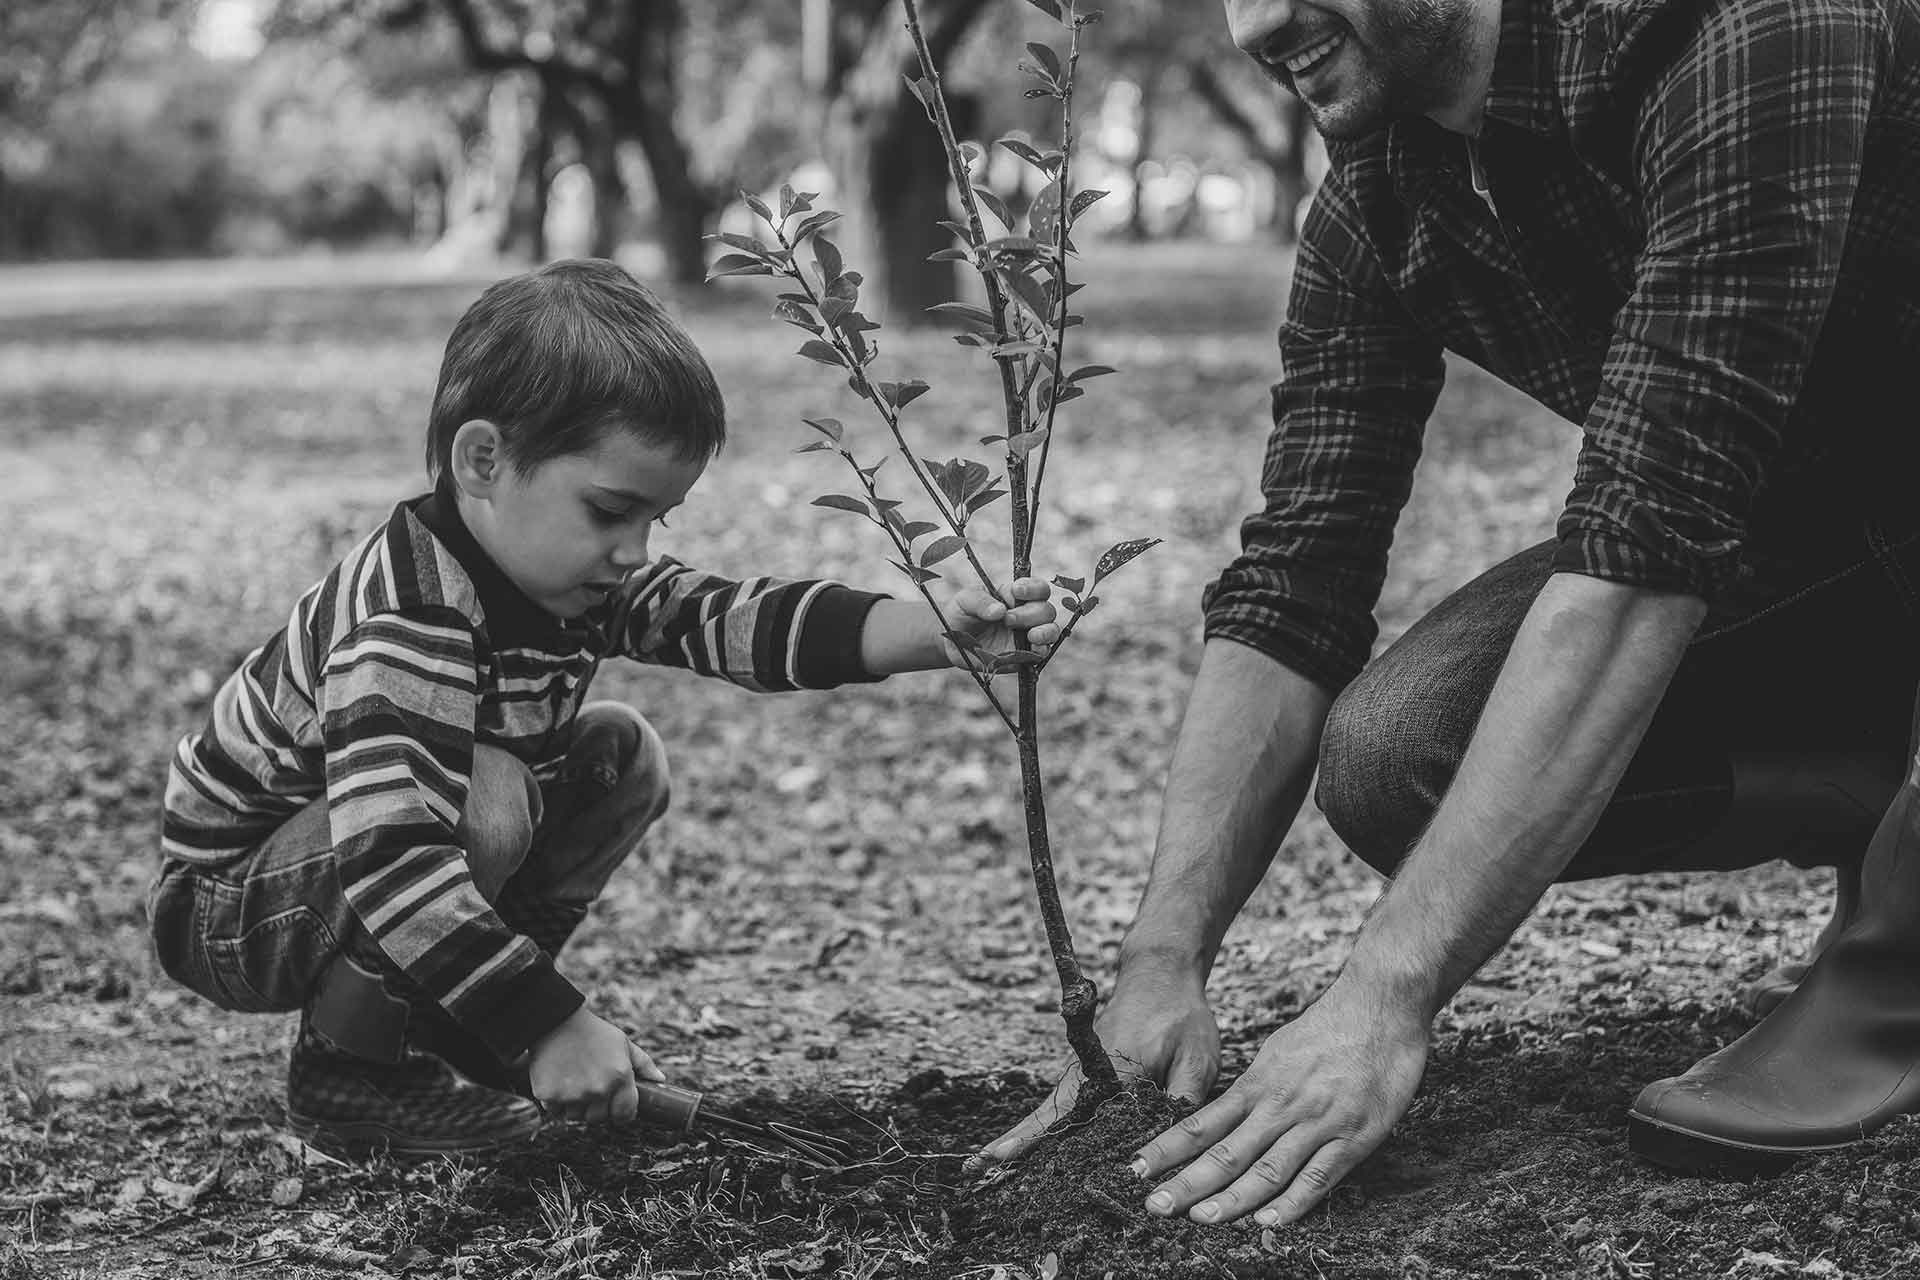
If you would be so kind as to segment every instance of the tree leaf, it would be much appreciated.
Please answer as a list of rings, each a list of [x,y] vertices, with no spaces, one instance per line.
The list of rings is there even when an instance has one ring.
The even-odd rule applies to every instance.
[[[1012,650],[990,655],[990,666],[995,672],[1040,664],[1043,660],[1043,656],[1030,650]]]
[[[1050,175],[1057,162],[1049,165],[1047,156],[1025,141],[1011,137],[999,139],[998,144],[1024,161]],[[1053,156],[1058,157],[1059,153],[1054,151]]]
[[[730,254],[719,258],[709,270],[707,279],[711,280],[728,276],[769,275],[773,274],[772,267],[763,261],[744,254]]]
[[[901,526],[901,532],[909,541],[935,531],[941,527],[933,522],[923,521],[910,521]]]
[[[807,341],[799,350],[797,354],[821,363],[837,367],[846,367],[846,363],[839,352],[830,344],[818,339]]]
[[[933,541],[920,555],[919,559],[922,566],[931,566],[963,550],[968,545],[965,538],[953,535],[949,535]]]
[[[908,88],[922,104],[931,118],[935,113],[935,89],[929,80],[909,75],[905,78]]]
[[[920,584],[941,579],[941,575],[935,571],[905,564],[897,560],[890,560],[888,562],[909,576],[916,584]]]
[[[1044,327],[1051,327],[1054,309],[1041,285],[1023,270],[1007,270],[1000,274],[1015,295],[1032,313],[1037,321]]]
[[[1006,490],[996,486],[970,497],[966,503],[966,509],[970,515],[989,505],[993,502],[1006,496]]]
[[[928,256],[927,261],[968,261],[971,255],[964,249],[956,246],[938,250]]]
[[[1147,550],[1161,542],[1160,538],[1146,538],[1126,541],[1116,544],[1100,557],[1094,572],[1095,583],[1117,570]]]
[[[1055,575],[1051,580],[1052,584],[1068,592],[1078,593],[1083,591],[1085,587],[1085,582],[1083,578],[1060,575]]]
[[[773,317],[816,334],[822,333],[822,325],[815,319],[806,306],[788,301],[781,301],[773,310]]]
[[[980,654],[984,653],[984,645],[977,637],[969,633],[952,630],[948,630],[942,633],[948,640],[967,653]]]
[[[929,384],[919,379],[914,379],[899,385],[895,407],[904,407],[930,390]]]
[[[1007,450],[1017,458],[1025,459],[1031,450],[1038,447],[1047,437],[1047,429],[1043,427],[1035,430],[1021,433],[1008,438],[1007,442]]]
[[[1049,184],[1036,194],[1028,209],[1028,225],[1030,238],[1050,244],[1054,242],[1059,220],[1060,198],[1057,184]]]
[[[1015,228],[1015,221],[1003,199],[989,189],[976,186],[973,190],[979,201],[987,207],[1005,228],[1011,231]]]
[[[745,252],[763,258],[770,253],[769,247],[755,237],[733,233],[720,233],[705,238],[718,241]]]
[[[1027,0],[1030,4],[1058,22],[1064,23],[1063,12],[1057,0]]]
[[[835,494],[826,494],[813,499],[811,505],[846,511],[861,515],[869,519],[874,519],[873,514],[868,504],[861,500],[847,495]]]
[[[1087,189],[1079,192],[1074,196],[1069,206],[1069,223],[1075,222],[1085,210],[1109,194],[1106,190]]]
[[[832,241],[823,236],[817,236],[813,243],[816,264],[821,276],[823,284],[830,286],[843,275],[843,263],[841,254]]]
[[[966,166],[969,170],[978,165],[985,157],[985,150],[978,144],[971,141],[962,141],[959,145],[959,149]]]
[[[811,215],[801,222],[790,237],[791,244],[797,247],[808,238],[842,217],[837,211],[825,210]]]
[[[779,191],[779,203],[780,217],[783,222],[792,215],[794,197],[795,193],[790,184],[783,183]]]
[[[832,450],[834,445],[824,440],[813,440],[795,449],[795,453],[806,453]]]
[[[1069,374],[1067,379],[1068,383],[1076,383],[1088,379],[1116,372],[1114,368],[1104,365],[1094,364],[1080,367]]]
[[[953,319],[982,332],[991,333],[996,331],[995,321],[991,313],[980,307],[962,302],[945,302],[927,308],[928,313],[945,318]]]
[[[841,443],[844,432],[843,424],[839,420],[832,418],[807,418],[803,420],[806,425],[818,431],[835,444]]]
[[[764,221],[770,224],[774,222],[773,212],[766,203],[756,195],[743,189],[740,193],[741,197],[751,210]]]
[[[1048,78],[1056,83],[1061,79],[1063,69],[1058,54],[1049,46],[1040,42],[1028,42],[1025,46],[1027,50],[1038,62]]]

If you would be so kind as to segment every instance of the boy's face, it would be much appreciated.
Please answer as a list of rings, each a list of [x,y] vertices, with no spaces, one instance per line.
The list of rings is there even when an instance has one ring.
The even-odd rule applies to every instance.
[[[487,422],[470,422],[457,434],[452,464],[463,515],[478,542],[507,576],[535,603],[561,619],[576,616],[602,600],[627,574],[649,562],[649,536],[656,522],[681,503],[705,469],[705,461],[683,462],[670,449],[617,429],[604,432],[590,452],[560,456],[520,471],[497,453],[497,431]],[[463,451],[461,437],[476,429],[481,436]],[[487,465],[487,441],[492,440],[492,466]]]

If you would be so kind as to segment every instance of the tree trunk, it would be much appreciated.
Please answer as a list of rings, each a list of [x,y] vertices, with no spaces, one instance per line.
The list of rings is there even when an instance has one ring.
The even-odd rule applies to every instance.
[[[1152,153],[1158,98],[1159,74],[1149,74],[1140,85],[1140,99],[1135,134],[1135,145],[1131,159],[1132,184],[1126,226],[1127,238],[1136,242],[1148,239],[1149,231],[1146,223],[1142,171]]]
[[[932,323],[925,308],[959,297],[959,277],[954,262],[927,262],[927,255],[954,244],[954,237],[936,224],[951,217],[951,187],[943,146],[920,101],[906,89],[906,78],[920,78],[919,66],[896,4],[889,4],[868,25],[865,48],[835,78],[834,89],[824,106],[825,159],[835,178],[836,206],[844,216],[835,233],[850,267],[863,273],[861,310],[883,323],[910,327]],[[985,0],[923,0],[920,11],[935,60],[944,63],[985,7]],[[950,91],[947,99],[963,135],[971,126],[968,100]]]
[[[719,202],[700,184],[693,172],[690,152],[673,127],[671,107],[646,107],[630,117],[630,134],[638,143],[648,165],[655,192],[658,233],[670,280],[680,286],[701,286],[705,282],[707,266],[706,234],[719,210]]]

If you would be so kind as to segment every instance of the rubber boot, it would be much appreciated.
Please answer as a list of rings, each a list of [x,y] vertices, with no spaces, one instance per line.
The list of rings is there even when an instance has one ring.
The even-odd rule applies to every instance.
[[[1837,877],[1835,910],[1807,957],[1786,960],[1740,991],[1737,1005],[1757,1020],[1779,1005],[1803,978],[1809,965],[1852,920],[1858,897],[1858,862],[1901,782],[1899,760],[1867,754],[1742,753],[1732,758],[1733,792],[1727,815],[1708,837],[1682,854],[1682,865],[1690,869],[1733,869],[1778,857],[1803,868],[1835,866]]]
[[[1873,835],[1862,865],[1862,909],[1776,1010],[1738,1040],[1699,1062],[1683,1075],[1647,1085],[1629,1110],[1629,1148],[1655,1163],[1698,1174],[1754,1177],[1779,1172],[1800,1157],[1849,1147],[1872,1134],[1893,1117],[1920,1109],[1920,769],[1901,787]]]
[[[290,1057],[286,1093],[287,1123],[296,1135],[320,1148],[354,1155],[382,1151],[401,1157],[480,1153],[531,1137],[542,1127],[542,1111],[531,1101],[500,1089],[479,1087],[459,1077],[441,1056],[417,1051],[415,1006],[392,991],[393,981],[343,955],[337,956],[303,1014]]]

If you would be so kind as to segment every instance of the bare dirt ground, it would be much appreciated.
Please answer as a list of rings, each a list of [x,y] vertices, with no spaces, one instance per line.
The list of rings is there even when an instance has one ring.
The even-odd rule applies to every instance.
[[[142,914],[167,752],[203,718],[212,688],[357,534],[422,485],[418,445],[444,332],[483,280],[222,270],[210,286],[177,268],[80,271],[73,291],[37,268],[0,314],[0,915],[0,1280],[360,1275],[426,1277],[828,1276],[1867,1277],[1920,1275],[1920,1133],[1902,1123],[1865,1148],[1753,1186],[1670,1177],[1628,1156],[1621,1116],[1634,1091],[1737,1034],[1736,986],[1812,938],[1826,879],[1783,868],[1557,888],[1517,939],[1444,1013],[1422,1093],[1385,1148],[1308,1223],[1280,1233],[1150,1222],[1124,1164],[1167,1115],[1164,1102],[1134,1102],[1051,1144],[993,1186],[963,1180],[959,1162],[1042,1096],[1062,1060],[1051,978],[1029,894],[1012,751],[960,676],[918,676],[836,694],[760,697],[657,669],[609,671],[599,693],[632,699],[664,733],[676,760],[676,809],[602,902],[561,963],[680,1080],[752,1115],[792,1118],[859,1143],[866,1159],[828,1173],[726,1140],[561,1130],[486,1163],[346,1166],[306,1149],[277,1128],[288,1018],[228,1016],[169,986],[147,955]],[[1053,817],[1068,911],[1096,977],[1104,978],[1145,876],[1163,766],[1200,645],[1198,593],[1235,548],[1237,520],[1253,504],[1285,261],[1266,249],[1159,247],[1090,253],[1085,357],[1117,366],[1062,426],[1041,547],[1048,571],[1080,574],[1110,542],[1147,534],[1168,540],[1119,576],[1044,690]],[[736,438],[664,540],[677,556],[725,571],[825,574],[888,590],[897,583],[869,529],[807,504],[841,480],[820,458],[794,458],[801,413],[855,415],[831,373],[800,361],[750,285],[675,305],[711,356],[728,394]],[[1472,370],[1457,371],[1436,421],[1381,610],[1385,640],[1484,565],[1546,535],[1567,480],[1574,431]],[[1310,814],[1231,934],[1211,986],[1233,1072],[1330,978],[1378,885]],[[935,384],[914,413],[947,452],[973,452],[995,415],[986,373],[943,336],[882,336],[892,367]]]

